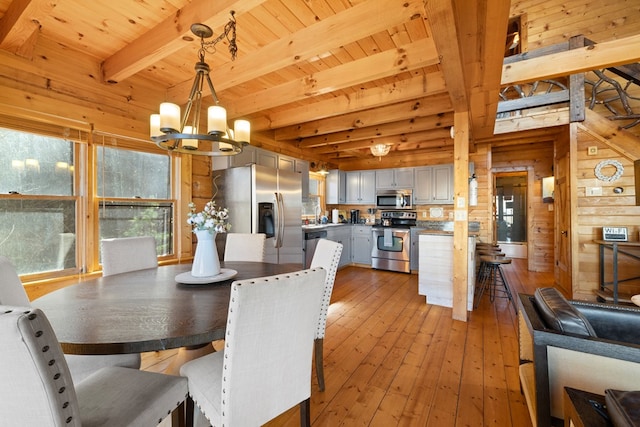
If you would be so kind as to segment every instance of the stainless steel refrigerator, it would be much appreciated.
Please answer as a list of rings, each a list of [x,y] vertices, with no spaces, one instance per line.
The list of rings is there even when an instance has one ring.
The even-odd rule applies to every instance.
[[[218,207],[229,208],[230,232],[247,233],[265,233],[267,237],[265,248],[265,261],[272,263],[296,263],[304,265],[304,254],[302,250],[302,242],[303,238],[301,224],[302,207],[301,180],[301,173],[274,169],[254,164],[254,165],[231,168],[213,172],[215,201]]]

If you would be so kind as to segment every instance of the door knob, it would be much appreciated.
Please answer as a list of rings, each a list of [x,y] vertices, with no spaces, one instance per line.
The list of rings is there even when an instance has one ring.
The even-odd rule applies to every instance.
[[[567,230],[563,230],[562,232],[561,230],[561,234],[564,236],[567,236],[568,235],[568,231]]]

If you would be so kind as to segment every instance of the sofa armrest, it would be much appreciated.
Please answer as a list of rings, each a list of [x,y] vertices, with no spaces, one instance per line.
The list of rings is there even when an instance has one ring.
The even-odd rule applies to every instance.
[[[530,370],[531,366],[521,366],[521,382],[524,389],[535,386],[535,393],[525,393],[529,410],[535,410],[535,414],[531,414],[533,422],[545,427],[551,425],[551,417],[563,418],[562,404],[564,387],[568,386],[600,394],[607,388],[634,389],[640,381],[640,345],[598,337],[591,337],[555,331],[547,327],[536,308],[533,296],[520,294],[518,299],[519,311],[519,334],[521,357],[521,362],[528,360],[531,352],[533,356],[533,382],[530,374],[524,378],[523,370]],[[532,342],[529,348],[526,343],[529,338]],[[633,317],[639,313],[627,313]]]
[[[556,331],[587,336],[597,336],[590,323],[584,315],[573,305],[555,288],[539,288],[535,290],[534,298],[537,310],[540,316],[548,327]]]

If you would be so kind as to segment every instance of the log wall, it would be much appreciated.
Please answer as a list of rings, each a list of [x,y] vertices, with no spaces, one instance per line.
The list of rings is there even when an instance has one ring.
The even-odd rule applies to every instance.
[[[579,252],[573,255],[578,257],[578,280],[573,283],[574,298],[595,300],[593,291],[599,287],[599,266],[598,245],[592,241],[602,238],[602,226],[627,227],[631,241],[637,241],[640,228],[640,206],[635,206],[635,178],[633,161],[617,153],[606,144],[601,137],[583,126],[578,126],[577,141],[578,162],[576,195],[577,201],[577,224],[572,225],[578,229],[578,242]],[[624,172],[621,178],[612,182],[602,181],[596,178],[594,171],[599,162],[606,159],[617,160],[623,165]],[[630,260],[623,256],[619,256],[619,277],[624,278],[640,274],[640,262]],[[636,280],[621,286],[623,292],[635,294],[640,292],[640,285]],[[611,262],[610,251],[607,251],[607,280],[611,280]],[[601,170],[604,175],[611,176],[615,170],[609,166]],[[588,147],[594,147],[598,150],[596,155],[588,155]],[[624,191],[618,194],[614,192],[614,187],[621,187]],[[595,192],[601,191],[601,195],[591,196]]]

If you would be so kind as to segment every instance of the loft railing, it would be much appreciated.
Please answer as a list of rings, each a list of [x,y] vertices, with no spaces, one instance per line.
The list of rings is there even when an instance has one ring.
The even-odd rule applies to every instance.
[[[627,129],[640,125],[640,64],[634,63],[569,76],[561,80],[543,80],[530,83],[506,86],[501,89],[497,112],[497,119],[524,116],[526,110],[545,107],[569,105],[570,122],[585,121],[585,107],[593,110],[596,106],[601,105],[612,114],[606,118],[620,122],[619,127]],[[508,57],[503,60],[504,65],[594,44],[596,43],[581,36],[576,36],[563,43]]]

